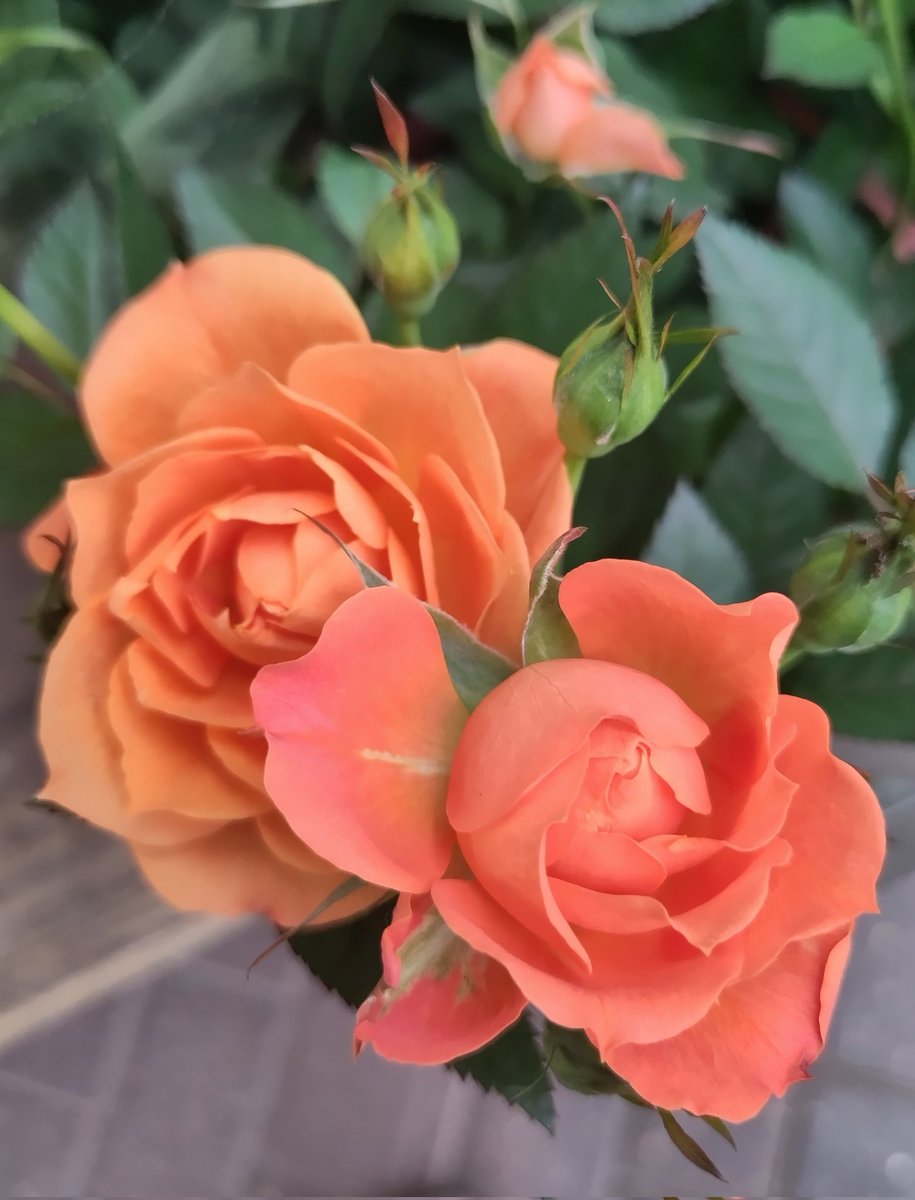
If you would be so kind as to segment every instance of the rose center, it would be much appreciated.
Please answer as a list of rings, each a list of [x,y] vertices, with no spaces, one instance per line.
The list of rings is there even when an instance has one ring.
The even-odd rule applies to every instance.
[[[582,787],[569,816],[569,823],[584,831],[624,833],[638,840],[660,833],[675,833],[686,814],[670,785],[655,768],[651,748],[636,728],[626,721],[608,719],[600,722],[589,738],[590,757]]]

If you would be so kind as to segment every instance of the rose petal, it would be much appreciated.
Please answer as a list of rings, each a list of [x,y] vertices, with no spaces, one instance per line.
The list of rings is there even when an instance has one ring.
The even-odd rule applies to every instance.
[[[298,661],[279,664],[259,672],[252,689],[256,718],[267,734],[269,748],[265,779],[268,792],[293,829],[311,848],[343,869],[386,887],[422,893],[445,870],[454,843],[443,812],[451,758],[467,714],[450,681],[435,624],[420,604],[390,587],[365,590],[344,603],[328,621],[314,650]]]
[[[113,672],[132,636],[98,604],[74,613],[52,650],[45,673],[39,711],[39,738],[49,769],[49,778],[40,795],[123,837],[167,844],[205,835],[224,824],[220,818],[197,818],[168,810],[131,813],[121,760],[123,748],[114,733],[109,716]]]
[[[664,132],[656,118],[648,111],[620,102],[593,108],[574,123],[564,135],[555,155],[563,174],[571,177],[630,171],[640,171],[676,180],[683,179],[685,172],[684,164],[670,149]]]
[[[474,630],[505,582],[505,565],[491,529],[449,465],[437,456],[430,456],[423,462],[417,486],[417,498],[428,520],[439,594],[439,605],[462,624]],[[524,619],[515,631],[515,641],[519,645]]]
[[[533,929],[548,947],[561,958],[571,957],[575,963],[588,967],[587,956],[556,902],[547,873],[548,830],[553,823],[564,818],[580,789],[588,763],[587,745],[583,744],[518,799],[526,815],[524,822],[513,821],[511,813],[476,835],[471,833],[459,838],[460,847],[473,875],[498,902],[529,929]]]
[[[489,694],[472,714],[455,759],[448,805],[449,820],[458,832],[470,832],[498,819],[519,801],[524,792],[577,749],[601,719],[612,716],[632,720],[650,743],[691,747],[700,743],[707,732],[706,726],[669,688],[641,673],[609,663],[582,659],[549,661],[522,669]]]
[[[174,846],[160,848],[136,843],[131,847],[139,865],[153,887],[168,903],[180,909],[228,915],[261,913],[280,926],[295,928],[346,879],[341,873],[305,872],[277,858],[264,841],[257,820],[232,822],[216,833]],[[321,914],[314,923],[320,925],[362,912],[379,901],[380,890],[368,886],[354,891]]]
[[[425,458],[436,454],[448,462],[491,526],[497,526],[505,504],[505,488],[497,447],[479,398],[463,372],[459,352],[394,348],[380,344],[317,347],[302,354],[292,365],[288,379],[290,388],[340,413],[388,447],[396,460],[398,473],[409,488],[416,490]]]
[[[657,858],[626,833],[579,828],[570,831],[555,826],[549,832],[547,845],[550,877],[613,895],[646,895],[656,892],[666,878],[664,869]]]
[[[785,839],[777,838],[761,850],[751,853],[738,853],[723,847],[720,853],[692,870],[683,871],[670,878],[657,894],[671,915],[670,924],[703,953],[744,930],[759,913],[768,900],[772,872],[790,862],[792,849]]]
[[[234,729],[245,729],[255,724],[250,697],[250,688],[253,672],[247,664],[228,660],[212,687],[203,688],[195,685],[147,642],[136,640],[129,644],[126,653],[126,664],[138,703],[149,709],[187,720]]]
[[[728,987],[703,1019],[675,1037],[651,1044],[616,1046],[606,1056],[607,1063],[624,1077],[647,1101],[668,1109],[683,1108],[698,1114],[711,1114],[733,1122],[751,1119],[772,1096],[781,1096],[793,1082],[807,1077],[807,1065],[819,1054],[825,1037],[820,1025],[824,1013],[827,1025],[837,983],[847,952],[848,926],[816,937],[790,943],[776,960],[758,975],[740,980]]]
[[[502,962],[528,1000],[552,1020],[572,1028],[588,1028],[604,1048],[628,1041],[652,1041],[678,1033],[696,1023],[712,1006],[725,985],[738,976],[743,958],[733,942],[718,946],[705,957],[671,929],[628,936],[577,930],[592,965],[592,971],[573,974],[542,943],[489,897],[475,881],[447,879],[433,885],[432,898],[448,927],[481,952]]]
[[[390,467],[396,466],[390,450],[356,423],[340,413],[300,394],[276,379],[260,366],[249,362],[243,364],[230,376],[215,383],[190,399],[177,415],[177,428],[181,435],[197,431],[237,427],[255,433],[265,445],[308,447],[336,458],[346,459],[347,447],[355,447],[362,453]]]
[[[829,724],[825,713],[812,703],[794,696],[781,696],[776,722],[785,721],[795,728],[795,736],[777,758],[778,769],[799,785],[780,835],[792,847],[792,861],[773,872],[767,902],[744,936],[749,969],[758,970],[772,960],[788,940],[815,936],[866,913],[878,911],[875,885],[885,856],[886,841],[884,816],[873,790],[856,770],[829,752]]]
[[[626,934],[635,934],[670,927],[670,919],[663,905],[651,895],[616,895],[550,876],[550,886],[560,910],[571,925],[603,932]]]
[[[232,374],[244,362],[253,362],[281,379],[294,358],[309,346],[333,342],[360,342],[369,337],[355,303],[331,274],[289,251],[267,247],[232,247],[205,253],[186,265],[174,264],[157,282],[124,307],[107,328],[87,366],[80,395],[87,424],[103,457],[113,465],[174,437],[182,406],[207,386]]]
[[[502,581],[475,627],[478,638],[516,663],[521,659],[521,638],[528,610],[531,566],[528,550],[520,530],[512,517],[506,513],[497,542]]]
[[[227,770],[209,748],[205,725],[169,717],[141,707],[134,692],[124,657],[113,667],[108,704],[108,719],[121,748],[120,756],[124,779],[126,806],[130,813],[170,811],[205,820],[227,821],[256,815],[269,807],[269,801],[260,787],[252,787]]]
[[[135,512],[139,485],[158,466],[174,457],[186,454],[194,461],[233,460],[236,452],[251,450],[260,444],[256,436],[244,431],[212,430],[190,436],[166,447],[158,447],[116,469],[69,482],[65,494],[74,529],[76,544],[70,580],[72,593],[77,606],[87,605],[111,589],[129,568],[127,549],[127,531]],[[169,500],[186,517],[196,511],[180,493]]]
[[[51,572],[58,564],[61,554],[61,547],[67,544],[71,536],[71,521],[67,504],[63,495],[54,500],[26,529],[23,538],[23,546],[26,555],[33,564],[42,571]]]
[[[749,603],[721,607],[673,571],[639,562],[607,559],[572,569],[561,583],[560,602],[577,635],[584,656],[631,667],[664,682],[710,725],[718,722],[737,704],[751,702],[766,715],[774,712],[777,693],[776,666],[797,621],[797,609],[786,596],[768,593]]]
[[[551,398],[557,358],[519,342],[502,339],[463,352],[462,362],[465,374],[478,392],[498,446],[506,481],[506,506],[522,530],[532,562],[537,561],[552,542],[570,527],[572,520],[572,491],[564,465],[564,449],[556,432],[556,417]]]
[[[574,123],[587,113],[595,95],[608,91],[608,83],[583,56],[559,48],[545,36],[534,38],[525,52],[501,80],[493,101],[494,120],[501,131],[515,139],[523,153],[534,162],[554,162],[558,157],[563,138]]]

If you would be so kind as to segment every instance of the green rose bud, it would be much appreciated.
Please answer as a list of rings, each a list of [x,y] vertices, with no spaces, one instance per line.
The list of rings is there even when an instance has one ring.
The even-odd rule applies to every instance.
[[[623,327],[622,317],[592,326],[572,342],[561,357],[554,387],[554,403],[557,411],[559,436],[569,452],[579,458],[600,457],[642,433],[656,417],[667,397],[667,373],[663,361],[648,347],[633,347]]]
[[[436,185],[427,180],[408,187],[398,185],[376,209],[368,224],[363,243],[363,262],[390,307],[399,320],[416,321],[431,309],[439,293],[454,272],[460,258],[460,240],[457,226]]]
[[[857,534],[836,533],[828,536],[815,546],[808,561],[797,570],[791,580],[790,593],[801,612],[801,620],[793,644],[808,653],[857,652],[882,644],[894,636],[908,616],[912,602],[912,588],[904,585],[899,572],[892,564],[881,564],[867,538]]]
[[[690,241],[702,221],[705,210],[698,210],[675,226],[672,205],[663,216],[656,246],[649,257],[638,257],[618,206],[607,200],[620,225],[628,264],[631,293],[625,305],[602,283],[618,314],[614,318],[596,321],[567,347],[560,360],[553,389],[559,435],[567,451],[567,466],[574,487],[580,479],[583,464],[635,439],[651,425],[663,407],[696,368],[719,336],[728,331],[709,327],[672,333],[670,320],[658,331],[655,326],[653,308],[653,281],[658,271]],[[696,343],[702,348],[670,386],[663,355],[666,344],[671,340]]]

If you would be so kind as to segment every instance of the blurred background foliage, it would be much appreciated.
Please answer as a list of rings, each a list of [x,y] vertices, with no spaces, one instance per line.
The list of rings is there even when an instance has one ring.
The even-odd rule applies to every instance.
[[[384,145],[368,77],[375,76],[408,117],[414,159],[436,161],[464,240],[463,262],[422,329],[432,347],[508,335],[557,353],[608,305],[596,277],[625,292],[625,258],[608,211],[561,186],[529,184],[491,139],[476,88],[466,22],[478,7],[494,37],[513,47],[512,12],[532,28],[562,7],[554,0],[119,0],[0,0],[0,277],[75,356],[83,359],[111,313],[173,259],[228,243],[265,242],[291,247],[327,267],[352,289],[377,337],[393,339],[395,329],[360,267],[358,246],[370,212],[391,184],[348,148]],[[663,208],[673,198],[679,216],[704,203],[712,212],[693,252],[675,259],[658,278],[657,310],[684,325],[726,324],[742,331],[709,357],[645,435],[588,467],[576,518],[590,529],[568,558],[640,555],[676,568],[721,600],[741,599],[761,589],[784,589],[810,538],[869,515],[861,466],[891,477],[901,464],[915,478],[915,262],[859,201],[862,181],[875,174],[894,195],[912,202],[915,138],[910,66],[914,0],[856,0],[852,5],[765,0],[598,0],[593,7],[600,46],[619,97],[652,110],[665,122],[688,171],[682,183],[631,175],[602,181],[621,206],[638,247],[650,248]],[[93,458],[68,397],[37,360],[0,329],[5,378],[0,403],[0,522],[22,524],[53,496],[63,478],[88,468]],[[915,655],[907,639],[861,658],[834,654],[792,672],[790,685],[824,702],[843,732],[915,739]],[[700,122],[756,131],[779,139],[779,158],[675,134]],[[687,359],[688,349],[672,347],[671,374]]]

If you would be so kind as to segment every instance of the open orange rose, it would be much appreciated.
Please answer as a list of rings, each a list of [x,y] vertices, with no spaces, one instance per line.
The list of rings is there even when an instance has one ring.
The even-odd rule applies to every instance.
[[[670,148],[658,120],[648,111],[613,99],[611,82],[596,64],[583,55],[555,44],[547,35],[536,35],[520,58],[505,73],[491,98],[490,109],[495,126],[506,145],[530,162],[548,165],[569,178],[617,172],[641,171],[673,179],[683,178],[684,166]]]
[[[31,533],[32,556],[50,568],[58,552],[42,534],[73,535],[71,586],[75,611],[50,655],[41,702],[40,738],[51,772],[43,795],[126,838],[153,885],[177,906],[216,912],[263,911],[284,924],[298,924],[340,881],[341,873],[293,835],[262,787],[265,742],[255,731],[248,686],[260,666],[300,656],[313,645],[330,613],[362,586],[350,560],[310,518],[319,520],[406,592],[436,602],[494,647],[511,648],[523,620],[529,564],[569,521],[570,497],[550,400],[555,359],[520,343],[496,342],[465,353],[393,348],[371,342],[359,312],[337,280],[311,263],[279,248],[219,250],[173,268],[114,319],[87,366],[80,394],[85,419],[105,466],[99,473],[68,483],[62,504]],[[372,888],[332,907],[326,916],[339,917],[378,896]],[[326,801],[306,775],[298,784],[319,805]]]
[[[495,1036],[530,1002],[559,1025],[585,1030],[605,1061],[651,1103],[741,1121],[803,1076],[823,1045],[856,916],[875,911],[875,883],[885,851],[879,803],[862,776],[830,753],[828,719],[810,702],[777,693],[777,665],[797,620],[796,608],[781,594],[723,608],[668,570],[634,562],[602,561],[573,569],[560,585],[559,602],[580,644],[582,657],[526,665],[489,692],[469,718],[452,685],[433,622],[421,605],[389,588],[364,592],[340,607],[309,656],[261,671],[254,685],[255,711],[268,736],[267,788],[295,832],[336,865],[374,884],[404,891],[384,943],[385,978],[357,1017],[357,1037],[393,1059],[431,1063],[469,1052]],[[320,805],[297,784],[306,775],[320,782]],[[369,655],[369,640],[397,650]]]

